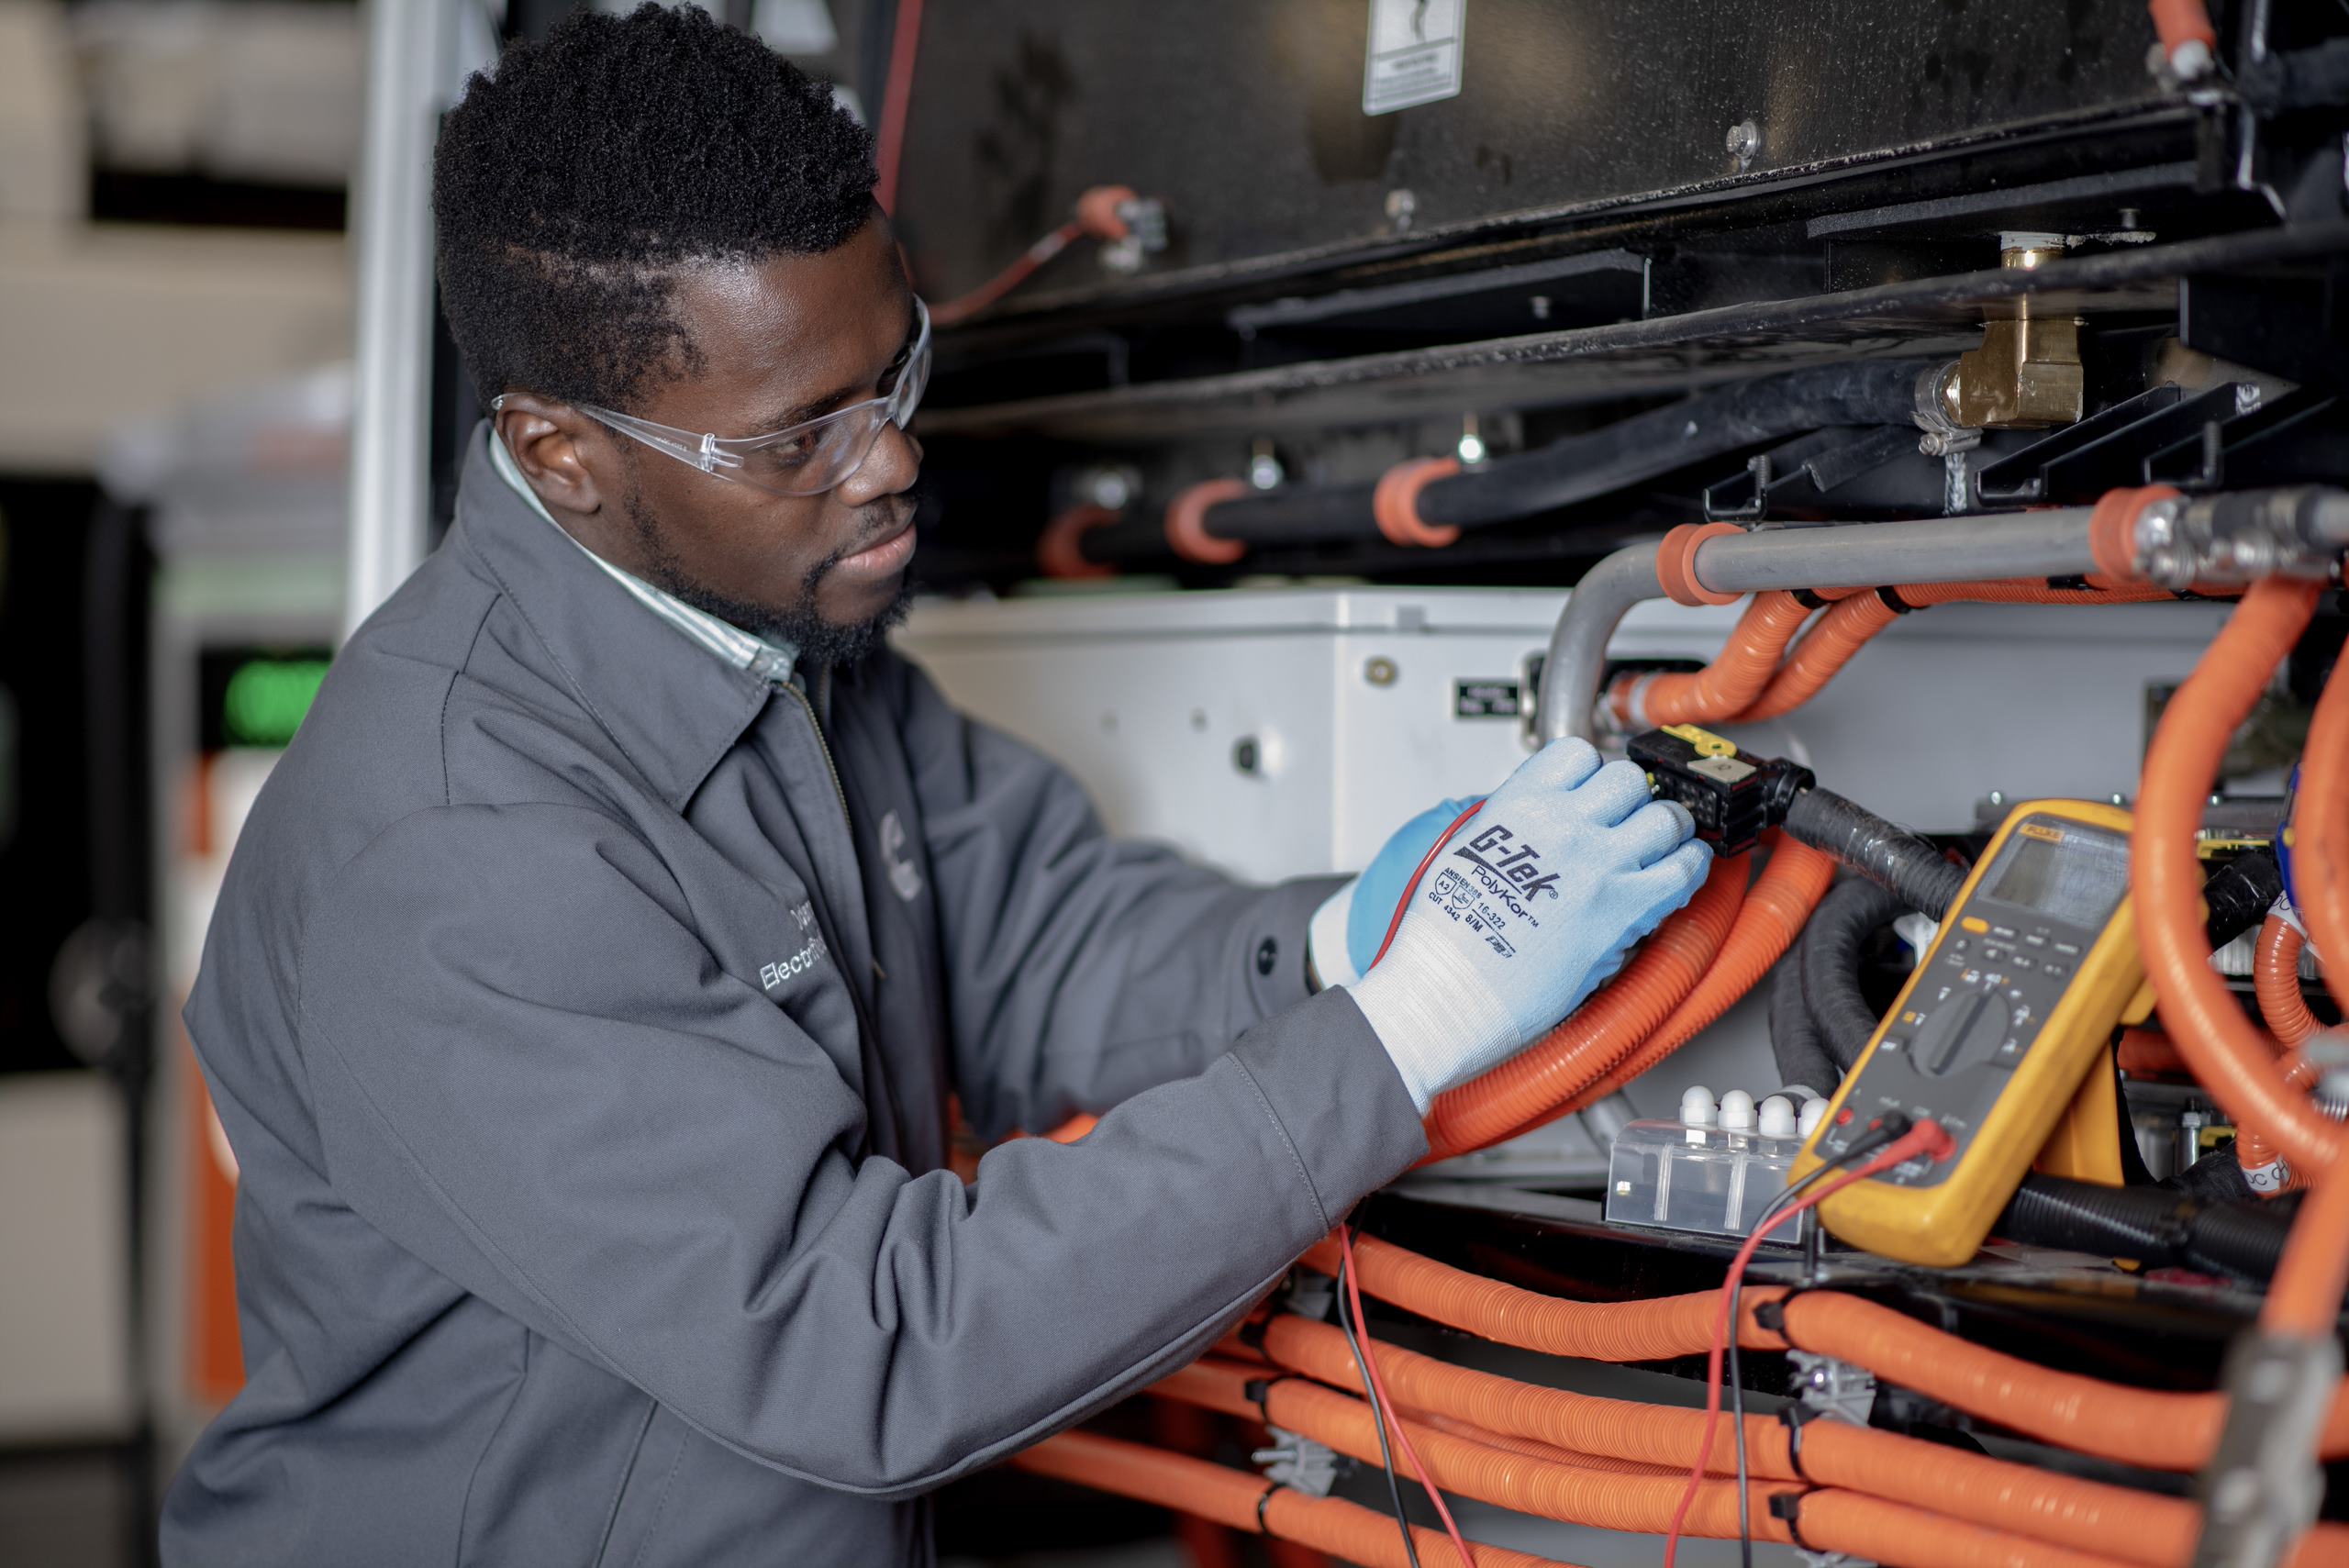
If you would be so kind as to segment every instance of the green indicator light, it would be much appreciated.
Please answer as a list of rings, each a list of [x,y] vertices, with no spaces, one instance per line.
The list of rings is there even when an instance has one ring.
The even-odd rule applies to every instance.
[[[239,666],[229,678],[224,698],[225,733],[233,744],[281,748],[290,741],[311,706],[328,668],[327,661],[311,659],[250,661]]]

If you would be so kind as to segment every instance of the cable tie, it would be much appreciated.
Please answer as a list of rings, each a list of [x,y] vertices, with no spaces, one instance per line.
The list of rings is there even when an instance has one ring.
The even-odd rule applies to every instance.
[[[1784,1407],[1778,1411],[1778,1419],[1788,1431],[1787,1447],[1788,1461],[1799,1478],[1806,1482],[1812,1482],[1804,1466],[1801,1453],[1805,1429],[1811,1421],[1821,1418],[1827,1413],[1814,1407],[1797,1404]]]
[[[1807,609],[1816,611],[1834,602],[1813,589],[1804,588],[1792,591],[1793,598]]]
[[[1799,1515],[1802,1494],[1796,1492],[1780,1492],[1772,1494],[1769,1503],[1770,1515],[1787,1524],[1793,1544],[1806,1551],[1812,1550],[1803,1537],[1799,1526]]]
[[[1267,1339],[1271,1318],[1243,1319],[1235,1331],[1236,1336],[1244,1344],[1252,1349],[1263,1350]]]
[[[1898,616],[1911,613],[1920,607],[1909,603],[1900,595],[1896,586],[1885,585],[1876,590],[1880,602]]]

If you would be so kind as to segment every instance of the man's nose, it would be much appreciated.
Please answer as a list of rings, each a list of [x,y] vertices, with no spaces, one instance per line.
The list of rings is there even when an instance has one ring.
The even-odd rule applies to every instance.
[[[884,425],[874,446],[856,473],[838,487],[839,497],[848,506],[860,506],[908,489],[918,477],[921,458],[920,445],[907,432],[893,423]]]

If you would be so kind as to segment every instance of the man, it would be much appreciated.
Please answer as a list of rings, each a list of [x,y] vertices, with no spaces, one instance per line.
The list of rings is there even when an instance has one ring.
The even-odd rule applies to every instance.
[[[577,19],[473,83],[443,128],[435,170],[440,272],[450,324],[495,417],[473,440],[449,540],[350,642],[238,845],[187,1018],[243,1174],[236,1232],[248,1386],[203,1439],[167,1498],[164,1551],[172,1563],[919,1563],[930,1555],[922,1492],[1076,1420],[1197,1355],[1353,1204],[1417,1159],[1430,1097],[1502,1061],[1572,1006],[1703,874],[1686,817],[1579,744],[1544,751],[1492,795],[1442,880],[1485,911],[1481,935],[1450,898],[1416,900],[1387,959],[1358,980],[1432,824],[1399,835],[1378,884],[1250,888],[1103,835],[1076,786],[1032,751],[961,717],[880,640],[904,599],[918,449],[904,428],[928,365],[928,330],[871,195],[867,139],[817,84],[690,6]],[[945,1168],[948,1095],[986,1136],[1108,1112],[1080,1143],[1009,1142],[966,1185]],[[1319,906],[1330,985],[1308,996],[1307,925]]]

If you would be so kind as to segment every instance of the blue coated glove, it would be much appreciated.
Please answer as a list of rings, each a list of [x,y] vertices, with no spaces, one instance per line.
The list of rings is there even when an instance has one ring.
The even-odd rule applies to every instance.
[[[1445,828],[1482,795],[1443,801],[1415,817],[1392,834],[1366,868],[1326,900],[1311,920],[1308,931],[1308,954],[1317,978],[1323,986],[1352,984],[1370,969],[1413,872]]]
[[[1350,988],[1422,1113],[1438,1095],[1496,1066],[1545,1032],[1620,968],[1631,946],[1689,900],[1707,874],[1710,858],[1684,807],[1653,800],[1644,773],[1628,761],[1604,764],[1587,741],[1554,741],[1522,765],[1454,836],[1420,881],[1386,958]]]

